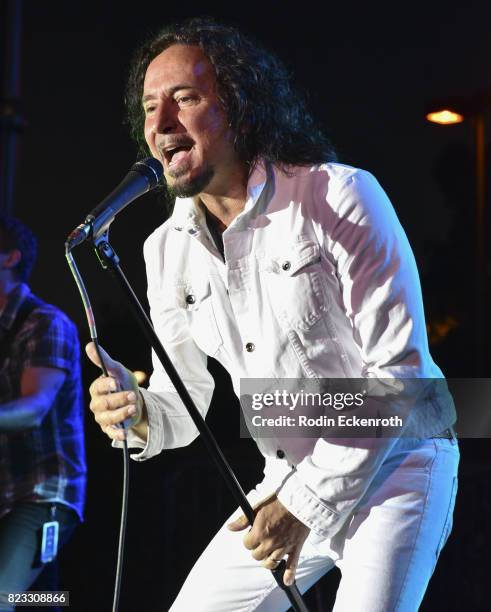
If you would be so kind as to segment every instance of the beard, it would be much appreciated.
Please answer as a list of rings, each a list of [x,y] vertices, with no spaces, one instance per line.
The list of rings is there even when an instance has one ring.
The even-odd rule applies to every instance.
[[[170,176],[174,179],[174,183],[167,186],[171,196],[176,197],[183,198],[196,196],[204,190],[214,176],[214,171],[213,167],[207,165],[200,173],[193,178],[187,180],[183,177],[186,175],[187,170],[178,171],[175,173],[170,173]]]

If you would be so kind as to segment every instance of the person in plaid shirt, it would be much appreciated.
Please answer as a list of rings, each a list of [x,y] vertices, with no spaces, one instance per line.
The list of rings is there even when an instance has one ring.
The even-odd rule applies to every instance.
[[[79,356],[80,350],[76,327],[60,310],[34,296],[26,283],[36,259],[37,242],[31,231],[16,219],[0,214],[0,594],[27,590],[44,568],[54,566],[42,563],[41,536],[43,524],[55,520],[59,525],[59,546],[63,545],[83,518],[86,478],[81,380]],[[0,598],[0,610],[12,610]]]

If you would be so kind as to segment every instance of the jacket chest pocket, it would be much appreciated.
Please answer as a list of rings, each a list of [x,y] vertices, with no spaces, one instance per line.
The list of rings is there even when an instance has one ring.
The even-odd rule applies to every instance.
[[[215,356],[223,342],[217,325],[214,311],[212,295],[210,283],[208,279],[197,279],[192,281],[179,281],[175,288],[175,292],[177,305],[184,313],[187,321],[191,336],[200,349],[210,356]]]
[[[329,310],[329,297],[320,260],[320,249],[318,244],[304,239],[273,255],[267,255],[260,261],[260,266],[267,289],[271,305],[277,316],[290,326],[303,331],[308,330],[324,316]]]

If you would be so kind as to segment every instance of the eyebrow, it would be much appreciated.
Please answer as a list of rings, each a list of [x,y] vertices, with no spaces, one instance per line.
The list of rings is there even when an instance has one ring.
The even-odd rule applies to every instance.
[[[171,96],[179,90],[184,89],[193,89],[193,86],[186,84],[179,84],[175,86],[174,86],[167,92],[169,96]],[[158,97],[152,94],[147,94],[142,97],[141,103],[143,104],[147,101],[151,99],[156,99],[154,98]]]

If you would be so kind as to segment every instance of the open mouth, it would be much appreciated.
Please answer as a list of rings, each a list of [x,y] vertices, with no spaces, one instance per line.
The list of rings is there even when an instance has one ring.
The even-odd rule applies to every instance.
[[[192,148],[192,145],[183,145],[166,149],[164,152],[164,157],[166,161],[169,166],[173,166],[177,164],[181,161],[187,158],[189,153]]]

